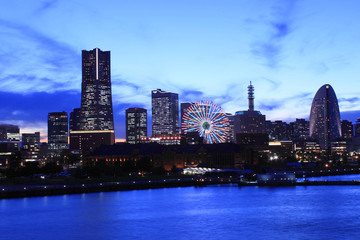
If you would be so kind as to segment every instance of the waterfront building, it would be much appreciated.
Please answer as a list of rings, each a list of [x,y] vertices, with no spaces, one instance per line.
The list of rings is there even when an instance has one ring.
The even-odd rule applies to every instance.
[[[347,120],[342,120],[341,123],[341,129],[342,137],[347,140],[351,140],[354,134],[353,135],[354,129],[352,122]]]
[[[240,169],[243,169],[246,164],[251,162],[251,156],[248,152],[244,151],[243,147],[237,144],[230,143],[218,144],[179,145],[169,145],[153,143],[143,144],[119,144],[119,143],[112,146],[105,146],[98,149],[85,158],[84,165],[94,165],[100,162],[112,166],[120,166],[130,162],[131,163],[135,163],[141,159],[146,159],[150,160],[152,167],[161,167],[168,171],[174,167],[179,168],[183,168],[186,166],[201,166],[209,168]]]
[[[79,129],[75,130],[70,130],[70,148],[75,150],[93,150],[101,145],[111,145],[115,143],[113,116],[111,85],[110,56],[110,51],[102,51],[98,48],[89,51],[82,50],[82,86],[81,101],[80,116],[77,116],[78,112],[74,109],[71,128],[77,129],[78,119],[80,123]]]
[[[59,154],[62,150],[68,149],[68,114],[65,112],[53,112],[48,114],[48,150],[51,152]]]
[[[152,91],[152,136],[154,137],[165,134],[179,134],[179,111],[178,94],[176,93],[162,91],[161,89],[157,89]]]
[[[147,110],[143,108],[129,108],[127,109],[126,110],[126,142],[132,144],[136,144],[140,143],[142,138],[146,138],[147,136]]]
[[[141,139],[141,143],[157,143],[161,145],[180,145],[182,141],[181,142],[182,138],[180,134],[164,134],[160,135],[156,135],[158,136],[154,137],[155,136],[151,137],[147,138],[147,137]]]
[[[248,87],[248,95],[249,109],[246,111],[237,111],[235,114],[233,122],[234,126],[234,135],[237,141],[238,137],[236,135],[241,133],[252,134],[264,134],[266,133],[265,126],[265,115],[262,115],[260,111],[255,111],[254,108],[254,88],[250,81],[250,85]]]
[[[331,142],[341,137],[341,129],[339,108],[337,98],[335,93],[333,89],[329,84],[325,84],[316,93],[312,103],[310,114],[310,137],[318,141],[320,145],[320,147],[324,150],[330,151],[331,147]]]

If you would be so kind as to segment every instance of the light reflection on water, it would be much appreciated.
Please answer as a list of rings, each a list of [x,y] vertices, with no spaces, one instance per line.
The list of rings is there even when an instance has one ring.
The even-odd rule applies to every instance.
[[[192,187],[97,193],[0,200],[0,225],[1,239],[340,239],[358,239],[360,222],[360,186],[307,186],[285,187],[238,187],[234,185],[223,186]]]

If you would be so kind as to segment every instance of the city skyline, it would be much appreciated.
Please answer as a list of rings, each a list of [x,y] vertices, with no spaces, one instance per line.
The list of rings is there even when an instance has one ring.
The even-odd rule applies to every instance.
[[[201,100],[210,100],[218,104],[227,112],[233,113],[247,109],[247,86],[251,80],[256,89],[255,108],[265,114],[267,120],[293,121],[297,118],[309,118],[311,103],[318,88],[325,84],[330,84],[338,95],[341,119],[353,121],[360,116],[360,98],[356,88],[360,68],[358,39],[360,35],[354,26],[359,19],[356,12],[358,1],[334,1],[330,3],[323,1],[269,1],[265,3],[256,1],[230,1],[226,3],[204,1],[194,2],[186,1],[169,3],[164,1],[128,3],[111,1],[104,3],[100,9],[95,1],[41,1],[29,3],[25,1],[11,1],[3,4],[4,13],[0,19],[1,45],[0,97],[4,103],[0,108],[1,123],[18,125],[23,133],[40,131],[42,137],[47,135],[47,115],[51,112],[70,111],[80,105],[81,93],[81,50],[98,48],[111,51],[114,122],[117,138],[125,139],[125,109],[133,107],[146,108],[151,116],[151,91],[158,88],[179,94],[179,102],[197,102]],[[100,16],[95,20],[91,17],[95,14]]]

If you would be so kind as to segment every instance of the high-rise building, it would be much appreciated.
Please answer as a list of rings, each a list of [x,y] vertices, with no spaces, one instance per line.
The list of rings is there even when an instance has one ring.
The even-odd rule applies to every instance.
[[[310,114],[310,137],[318,141],[320,146],[323,150],[330,150],[331,141],[335,140],[341,136],[341,129],[339,108],[337,98],[335,93],[333,89],[329,84],[325,84],[316,93],[312,103]]]
[[[152,136],[158,136],[166,134],[179,134],[179,111],[178,94],[176,93],[162,91],[161,89],[157,89],[152,91]]]
[[[63,150],[68,148],[68,114],[65,112],[53,112],[48,114],[48,149],[50,152],[54,152],[59,153]]]
[[[113,111],[112,104],[111,83],[110,60],[110,51],[102,51],[97,48],[89,51],[82,50],[82,83],[81,104],[79,121],[80,123],[79,129],[75,131],[71,130],[70,133],[70,149],[88,150],[92,150],[101,145],[109,145],[114,144],[115,140],[114,134]],[[77,128],[77,113],[74,108],[72,120],[76,122],[72,124],[72,128]]]
[[[136,144],[140,143],[142,138],[146,138],[147,136],[147,110],[143,108],[129,108],[127,109],[126,110],[126,142],[132,144]]]
[[[352,122],[347,120],[342,120],[341,123],[341,129],[342,137],[347,140],[348,140],[352,139],[354,130]]]
[[[249,107],[248,111],[238,111],[235,113],[234,120],[234,133],[235,135],[241,133],[259,133],[263,134],[266,133],[265,128],[265,115],[262,115],[260,111],[255,111],[254,108],[254,88],[250,81],[250,85],[248,87],[248,95]]]

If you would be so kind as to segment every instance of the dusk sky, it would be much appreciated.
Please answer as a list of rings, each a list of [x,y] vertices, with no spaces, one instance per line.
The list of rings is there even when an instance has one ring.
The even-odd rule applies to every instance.
[[[247,110],[247,87],[251,80],[255,88],[255,109],[266,115],[267,120],[281,120],[289,122],[299,118],[308,119],[312,100],[317,90],[326,83],[332,85],[338,98],[342,119],[354,121],[360,116],[360,13],[360,0],[309,0],[305,1],[285,0],[278,1],[264,0],[166,0],[161,1],[151,0],[106,0],[98,1],[84,0],[42,1],[14,0],[10,1],[0,0],[0,118],[0,122],[19,125],[21,133],[40,131],[43,138],[47,135],[47,112],[65,111],[69,113],[73,108],[80,107],[81,79],[81,50],[91,50],[97,47],[104,51],[111,51],[112,90],[116,138],[125,138],[125,109],[131,107],[143,107],[148,109],[148,115],[151,116],[151,90],[159,88],[163,90],[179,93],[179,102],[190,101],[211,100],[222,106],[225,112],[234,113],[239,110]]]

